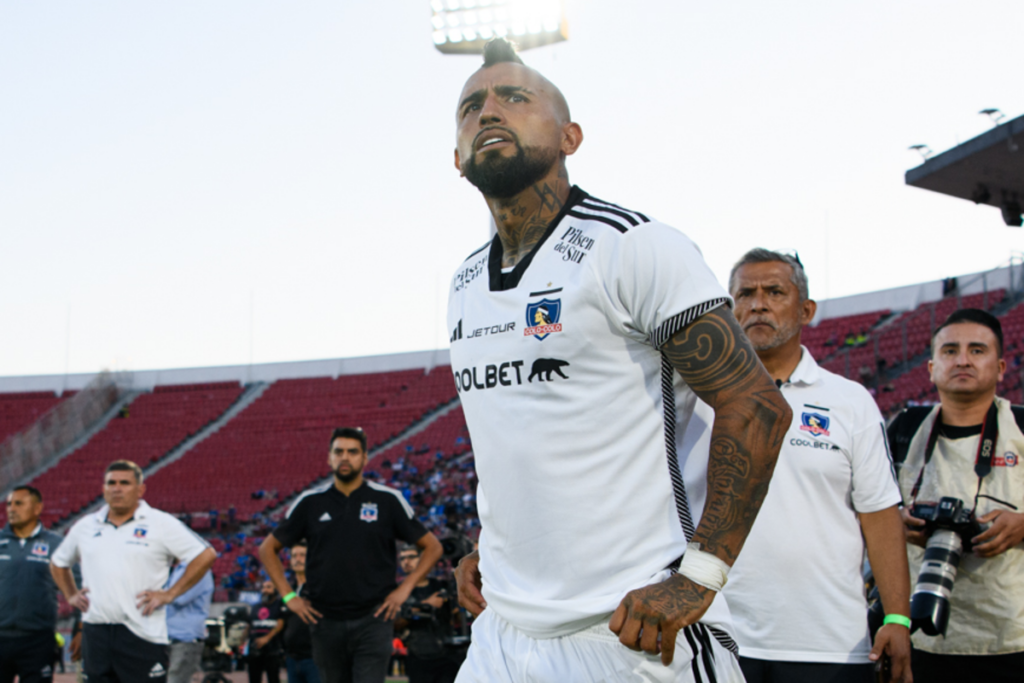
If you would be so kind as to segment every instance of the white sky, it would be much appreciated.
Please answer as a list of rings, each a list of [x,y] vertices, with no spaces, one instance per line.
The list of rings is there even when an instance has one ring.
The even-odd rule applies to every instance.
[[[195,366],[340,357],[445,347],[444,312],[448,278],[464,257],[487,240],[487,207],[452,167],[456,97],[480,57],[440,55],[431,44],[429,0],[232,0],[143,3],[125,0],[6,0],[0,11],[0,376]],[[524,59],[563,88],[586,140],[569,165],[570,179],[591,193],[670,223],[695,238],[720,279],[749,247],[798,248],[811,279],[812,295],[821,299],[993,268],[1024,247],[1024,232],[1003,226],[998,210],[904,186],[903,173],[921,161],[907,146],[923,142],[939,153],[990,128],[979,109],[998,106],[1011,118],[1024,114],[1020,73],[1021,0],[864,0],[840,3],[811,0],[704,2],[669,0],[568,0],[571,41],[524,53]]]

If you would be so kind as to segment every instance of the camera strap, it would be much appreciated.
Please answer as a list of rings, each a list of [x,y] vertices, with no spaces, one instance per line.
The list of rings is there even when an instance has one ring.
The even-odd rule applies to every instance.
[[[978,477],[978,493],[980,494],[981,481],[991,471],[996,442],[998,435],[998,417],[996,405],[994,401],[987,412],[982,426],[981,437],[979,441],[974,470]],[[941,406],[929,435],[924,457],[924,463],[911,493],[911,499],[916,499],[922,482],[925,470],[933,455],[942,426]],[[978,495],[976,493],[975,500],[976,507]]]

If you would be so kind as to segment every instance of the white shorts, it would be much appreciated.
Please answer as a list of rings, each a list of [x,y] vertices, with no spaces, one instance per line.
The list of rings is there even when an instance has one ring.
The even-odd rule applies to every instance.
[[[548,639],[535,639],[518,630],[490,610],[485,610],[473,624],[471,645],[455,683],[743,683],[744,679],[736,656],[717,641],[706,626],[698,623],[677,634],[674,662],[668,668],[662,665],[660,656],[631,650],[622,645],[604,622],[567,636]]]

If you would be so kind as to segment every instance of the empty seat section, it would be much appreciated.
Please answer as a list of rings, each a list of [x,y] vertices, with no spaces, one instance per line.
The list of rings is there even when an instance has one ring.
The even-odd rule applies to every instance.
[[[47,524],[76,512],[100,495],[103,471],[110,462],[121,459],[131,460],[144,468],[163,456],[187,438],[218,417],[241,395],[243,389],[237,382],[212,385],[157,387],[152,393],[140,395],[128,407],[127,416],[113,419],[81,448],[73,452],[53,467],[34,479],[31,483],[42,491],[45,503],[43,519]]]

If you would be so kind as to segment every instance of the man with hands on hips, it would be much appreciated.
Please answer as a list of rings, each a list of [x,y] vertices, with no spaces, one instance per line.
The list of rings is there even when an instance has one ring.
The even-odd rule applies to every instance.
[[[98,512],[86,515],[73,526],[51,560],[51,571],[55,581],[69,603],[83,613],[83,634],[82,645],[84,672],[91,683],[110,681],[145,680],[162,683],[166,680],[169,661],[165,606],[200,580],[213,564],[216,554],[210,546],[173,516],[150,507],[142,498],[145,492],[142,471],[134,462],[121,460],[110,464],[104,474],[103,493],[106,503]],[[188,566],[182,577],[168,589],[161,590],[174,559]],[[77,587],[71,568],[76,562],[80,562],[83,586]]]

